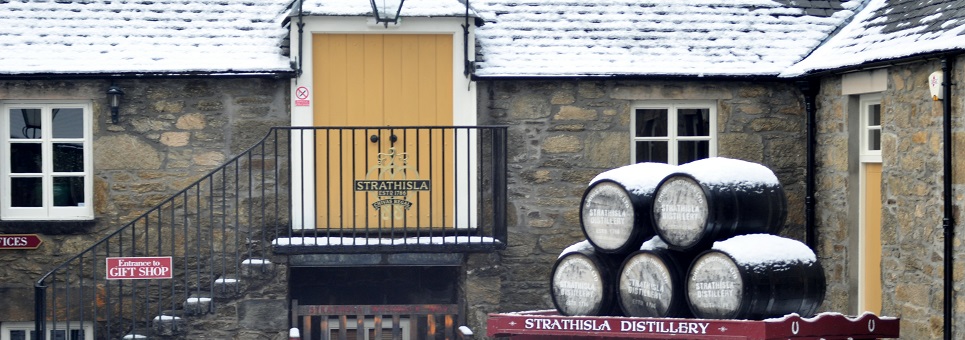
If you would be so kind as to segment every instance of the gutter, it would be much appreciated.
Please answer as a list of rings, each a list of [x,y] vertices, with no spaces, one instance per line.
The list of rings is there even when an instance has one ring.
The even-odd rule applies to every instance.
[[[256,78],[285,79],[294,78],[297,72],[293,70],[285,70],[283,71],[268,71],[260,72],[250,71],[227,71],[221,72],[199,71],[177,72],[132,72],[110,73],[44,73],[22,74],[0,74],[0,80],[60,80],[83,79],[103,79],[107,78],[116,79],[142,79],[153,78],[158,79],[221,78]]]
[[[816,176],[816,138],[817,134],[816,123],[816,97],[819,92],[820,84],[815,78],[805,80],[797,81],[796,84],[804,96],[804,100],[806,117],[806,160],[805,213],[805,244],[812,249],[816,249],[817,243],[815,228],[816,212],[815,208]]]
[[[944,216],[943,220],[944,242],[943,306],[944,314],[944,326],[943,331],[944,339],[952,340],[953,304],[953,266],[954,256],[953,249],[954,227],[952,181],[953,176],[952,165],[953,158],[952,153],[952,92],[951,88],[954,84],[952,80],[954,59],[952,54],[944,56],[941,62],[941,66],[943,74],[943,100],[942,104],[943,118],[943,186]]]

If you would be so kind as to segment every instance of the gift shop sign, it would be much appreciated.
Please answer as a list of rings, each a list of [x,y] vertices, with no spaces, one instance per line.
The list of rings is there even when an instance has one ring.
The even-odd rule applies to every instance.
[[[172,257],[110,257],[106,259],[106,271],[108,280],[137,279],[172,279]]]
[[[0,234],[0,249],[36,249],[44,242],[36,234]]]

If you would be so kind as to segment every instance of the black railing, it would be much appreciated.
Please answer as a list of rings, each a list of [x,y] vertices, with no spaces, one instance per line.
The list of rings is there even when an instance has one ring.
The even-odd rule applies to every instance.
[[[43,340],[49,328],[92,332],[94,339],[117,339],[138,330],[157,328],[151,321],[160,316],[186,314],[186,300],[211,305],[210,298],[225,295],[222,284],[250,274],[246,266],[274,254],[338,253],[485,252],[506,248],[506,126],[476,126],[468,127],[273,127],[264,139],[46,274],[35,285],[36,338]],[[122,271],[108,272],[110,258],[171,257],[171,279],[132,280]],[[192,308],[193,313],[207,313],[211,310]]]

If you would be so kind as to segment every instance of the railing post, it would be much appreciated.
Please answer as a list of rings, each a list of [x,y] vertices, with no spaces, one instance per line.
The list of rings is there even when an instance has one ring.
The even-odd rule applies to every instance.
[[[35,328],[36,340],[45,340],[46,332],[45,328],[46,316],[46,287],[42,281],[35,284],[35,295],[34,299],[35,307]]]

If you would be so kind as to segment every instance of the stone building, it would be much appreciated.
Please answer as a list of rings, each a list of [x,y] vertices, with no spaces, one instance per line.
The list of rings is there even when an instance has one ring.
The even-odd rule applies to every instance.
[[[962,289],[961,239],[942,232],[958,227],[962,178],[958,158],[943,156],[944,146],[959,147],[963,88],[953,85],[934,101],[928,84],[934,72],[946,69],[945,81],[954,84],[964,77],[963,1],[943,1],[918,7],[909,1],[783,1],[680,4],[599,1],[534,3],[511,0],[405,1],[399,22],[377,22],[366,1],[223,1],[130,3],[120,9],[109,2],[49,2],[35,1],[0,2],[0,46],[15,53],[0,53],[0,103],[3,107],[0,159],[0,233],[38,236],[44,243],[35,249],[0,249],[0,299],[17,302],[0,305],[0,340],[21,339],[35,326],[35,282],[62,263],[68,264],[46,279],[47,327],[89,339],[144,332],[157,337],[279,339],[287,337],[295,304],[316,306],[429,304],[454,307],[455,322],[483,334],[488,313],[552,308],[548,287],[551,265],[563,248],[584,238],[579,226],[579,202],[589,180],[602,171],[639,161],[681,163],[716,156],[754,161],[774,169],[788,197],[789,215],[783,234],[811,244],[824,266],[830,286],[822,310],[851,314],[867,311],[901,318],[903,338],[922,339],[961,334],[964,305],[953,295]],[[366,157],[395,156],[396,138],[414,155],[432,141],[432,132],[405,130],[405,126],[506,126],[505,183],[488,171],[462,172],[485,167],[500,130],[451,130],[455,150],[431,147],[427,158],[453,157],[470,165],[419,172],[434,188],[418,194],[342,193],[328,181],[347,181],[336,168],[379,183],[348,164],[375,165],[340,155],[378,144]],[[453,229],[437,231],[458,241],[440,245],[367,243],[411,235],[390,225],[387,238],[357,231],[333,215],[422,221],[419,195],[431,202],[425,220]],[[103,281],[105,257],[173,256],[174,280]],[[358,213],[352,197],[388,197],[387,211]],[[414,215],[383,215],[402,201],[416,204]],[[309,333],[344,323],[318,322],[307,327],[296,315],[294,325]],[[166,295],[133,302],[158,288],[178,291],[172,303]],[[344,126],[369,126],[349,133],[355,142],[332,139]],[[482,151],[459,154],[461,132]],[[123,91],[114,121],[109,89]],[[172,324],[150,323],[156,315],[184,318]],[[500,211],[499,183],[506,188],[504,224]],[[65,155],[81,156],[65,170],[57,164]],[[486,237],[480,244],[459,243],[461,235]],[[280,202],[281,212],[263,213],[266,201]],[[407,331],[431,327],[411,320],[402,324]],[[470,215],[496,226],[491,230],[470,221]],[[120,330],[103,328],[114,319],[122,319]],[[415,236],[437,235],[432,225]],[[254,280],[232,289],[235,278]],[[479,207],[463,211],[459,202]]]

